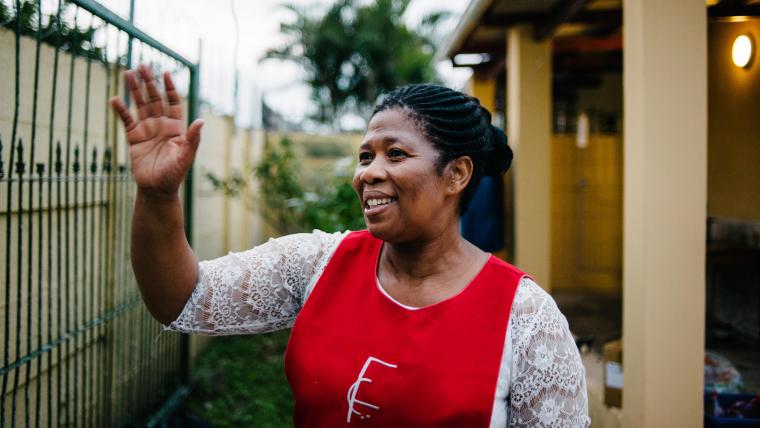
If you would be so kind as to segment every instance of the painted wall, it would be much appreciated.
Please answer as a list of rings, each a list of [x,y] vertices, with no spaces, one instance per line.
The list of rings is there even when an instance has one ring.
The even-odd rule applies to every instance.
[[[703,425],[704,393],[703,389],[705,304],[705,221],[707,214],[707,69],[707,22],[704,2],[689,0],[640,0],[623,2],[624,74],[624,128],[623,267],[623,365],[625,380],[623,396],[623,427],[694,427]]]
[[[748,33],[754,37],[756,51],[760,35],[760,20],[752,20],[744,22],[711,22],[708,27],[708,99],[709,103],[708,130],[708,212],[710,216],[726,217],[751,221],[760,221],[760,59],[756,53],[750,68],[743,69],[736,67],[731,60],[731,48],[734,40],[738,35]]]
[[[492,121],[495,126],[500,126],[499,122],[504,120],[499,118],[496,109],[496,100],[499,95],[497,92],[497,82],[495,78],[488,78],[476,70],[468,81],[463,89],[464,92],[479,99],[481,105],[489,111],[492,115]],[[504,241],[505,247],[494,253],[494,255],[508,262],[514,262],[514,212],[513,195],[514,191],[513,170],[511,167],[503,177],[504,183],[504,233],[505,231]]]
[[[495,111],[496,87],[496,82],[495,78],[486,78],[476,71],[466,84],[463,91],[479,99],[481,105],[494,115]]]
[[[623,146],[621,137],[612,135],[591,134],[586,148],[577,148],[575,134],[554,134],[551,141],[551,239],[553,291],[588,291],[606,294],[620,294],[622,285],[622,205],[623,191],[622,180]]]

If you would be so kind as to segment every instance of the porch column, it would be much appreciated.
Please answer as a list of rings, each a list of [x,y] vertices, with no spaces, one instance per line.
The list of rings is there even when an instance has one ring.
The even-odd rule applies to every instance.
[[[515,153],[514,172],[514,198],[515,264],[532,275],[545,290],[551,291],[550,264],[550,159],[552,62],[550,41],[537,42],[533,39],[532,26],[522,25],[509,28],[507,36],[507,131],[509,142]]]
[[[624,283],[623,418],[625,427],[703,426],[703,389],[705,290],[705,262],[707,151],[707,28],[705,0],[637,0],[624,2],[624,201]]]

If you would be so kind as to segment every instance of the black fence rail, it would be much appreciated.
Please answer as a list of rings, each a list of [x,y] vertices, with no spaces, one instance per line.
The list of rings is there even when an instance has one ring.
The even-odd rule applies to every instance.
[[[0,0],[0,91],[0,237],[0,337],[1,351],[0,427],[125,426],[156,424],[186,393],[188,345],[186,336],[162,334],[162,327],[152,319],[142,305],[129,262],[129,237],[135,189],[130,173],[127,148],[115,116],[107,109],[110,96],[125,94],[121,73],[134,62],[150,63],[157,71],[171,71],[187,99],[189,121],[196,117],[198,66],[181,57],[92,0],[79,0],[51,2]],[[191,185],[185,188],[186,219],[190,220]]]

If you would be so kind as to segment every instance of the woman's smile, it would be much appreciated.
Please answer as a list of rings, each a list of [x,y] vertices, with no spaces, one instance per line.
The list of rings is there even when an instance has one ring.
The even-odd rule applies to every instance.
[[[378,214],[389,208],[389,205],[397,203],[394,198],[385,198],[381,199],[375,198],[367,201],[364,208],[365,215],[369,216],[373,216]]]
[[[364,191],[362,195],[363,207],[364,214],[368,219],[373,218],[388,210],[392,204],[397,203],[397,198],[383,192],[370,190],[371,191]]]
[[[439,153],[421,132],[418,124],[401,109],[393,109],[377,113],[371,120],[364,141],[359,150],[359,161],[354,178],[354,189],[359,196],[367,226],[371,233],[384,239],[405,241],[418,234],[435,234],[445,210],[457,211],[455,204],[445,202],[444,178],[436,169]]]

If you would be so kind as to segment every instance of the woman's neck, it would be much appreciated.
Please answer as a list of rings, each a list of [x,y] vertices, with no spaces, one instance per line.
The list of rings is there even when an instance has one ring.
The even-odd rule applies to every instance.
[[[379,269],[397,280],[410,284],[421,283],[430,278],[434,278],[442,274],[449,274],[461,263],[470,263],[483,252],[464,239],[460,234],[457,222],[437,234],[429,238],[406,243],[385,243],[379,262]]]

